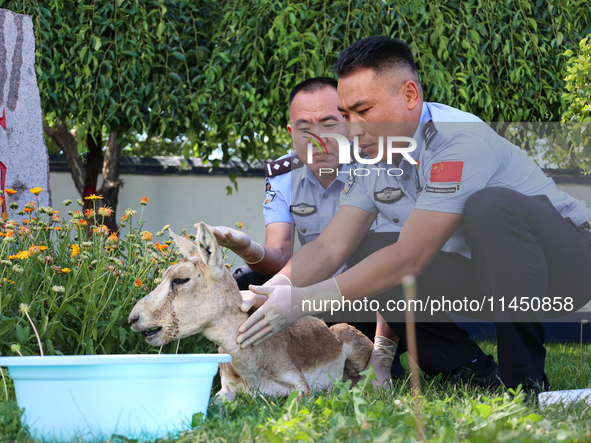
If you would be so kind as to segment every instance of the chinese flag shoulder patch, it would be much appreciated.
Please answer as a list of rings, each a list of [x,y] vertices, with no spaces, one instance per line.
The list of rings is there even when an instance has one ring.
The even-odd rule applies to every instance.
[[[460,161],[446,161],[442,162],[434,163],[431,168],[430,182],[434,183],[438,182],[443,183],[461,183],[463,170],[464,162]]]

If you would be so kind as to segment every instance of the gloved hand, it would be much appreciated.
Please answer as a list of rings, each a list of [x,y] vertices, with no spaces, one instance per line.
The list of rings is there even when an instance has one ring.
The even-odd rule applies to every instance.
[[[253,314],[252,313],[259,308],[267,301],[268,297],[264,295],[253,292],[249,290],[240,291],[243,299],[243,302],[240,308],[242,312]],[[287,285],[291,285],[291,282],[288,277],[282,274],[277,274],[271,278],[264,286]]]
[[[251,240],[251,238],[244,232],[231,228],[223,226],[219,226],[215,227],[207,225],[221,247],[229,248],[231,250],[243,259],[247,264],[254,264],[260,262],[264,256],[264,250],[261,245]],[[194,225],[197,229],[198,224]]]
[[[250,312],[251,314],[263,305],[269,298],[265,295],[258,294],[249,290],[243,290],[245,291],[240,291],[243,301],[240,308],[242,312],[248,313]]]
[[[334,278],[306,288],[296,288],[289,286],[250,286],[250,290],[256,294],[264,295],[268,297],[267,301],[240,326],[237,341],[243,349],[251,344],[255,346],[285,328],[291,325],[306,314],[324,312],[320,310],[312,310],[313,306],[316,309],[320,306],[330,308],[330,303],[325,305],[324,301],[341,301],[340,291]]]
[[[386,381],[391,378],[391,368],[394,357],[396,353],[397,345],[395,342],[386,337],[376,335],[374,339],[374,344],[370,358],[364,370],[373,365],[375,374],[378,382],[374,382],[374,389],[378,389],[382,387]]]

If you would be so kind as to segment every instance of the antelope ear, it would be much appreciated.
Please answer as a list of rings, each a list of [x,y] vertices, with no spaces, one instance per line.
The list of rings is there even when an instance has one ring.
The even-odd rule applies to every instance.
[[[212,272],[211,273],[211,277],[215,279],[221,279],[223,275],[224,270],[222,254],[220,250],[217,242],[214,236],[208,228],[203,222],[200,222],[198,226],[197,235],[197,247],[202,259]]]
[[[188,259],[190,258],[199,256],[199,251],[197,247],[193,242],[189,240],[184,237],[176,235],[170,228],[169,233],[183,257]]]

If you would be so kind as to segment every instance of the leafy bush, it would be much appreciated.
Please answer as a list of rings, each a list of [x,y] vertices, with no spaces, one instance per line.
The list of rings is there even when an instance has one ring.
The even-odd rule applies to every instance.
[[[580,41],[580,50],[578,54],[574,55],[572,50],[567,50],[564,55],[570,57],[567,63],[567,74],[564,80],[567,92],[562,96],[563,100],[568,107],[562,117],[563,121],[591,123],[591,38],[587,37]]]
[[[152,234],[142,230],[143,211],[149,200],[144,197],[138,223],[136,211],[128,209],[121,220],[121,227],[130,226],[125,237],[109,232],[102,222],[109,214],[110,208],[82,211],[83,202],[79,199],[74,207],[66,201],[71,208],[65,218],[49,207],[39,207],[37,197],[16,213],[17,205],[8,201],[14,190],[6,190],[4,197],[17,215],[17,220],[8,220],[7,213],[0,218],[0,352],[4,355],[19,352],[23,355],[36,355],[40,353],[35,334],[20,307],[22,303],[28,305],[28,311],[39,332],[46,355],[60,355],[138,353],[155,353],[159,350],[148,345],[139,334],[131,333],[127,324],[127,318],[136,302],[156,287],[164,270],[176,261],[178,254],[171,241],[153,241]],[[179,353],[212,352],[216,349],[201,336],[194,336],[181,341]],[[173,343],[165,352],[174,352],[177,344]],[[168,226],[154,235],[161,238]],[[37,196],[42,188],[35,188],[30,191]],[[95,200],[101,197],[91,196],[85,198]]]

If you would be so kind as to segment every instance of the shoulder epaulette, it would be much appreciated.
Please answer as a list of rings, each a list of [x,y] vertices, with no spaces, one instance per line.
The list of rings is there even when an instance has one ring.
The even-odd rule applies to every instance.
[[[425,124],[423,130],[423,137],[425,141],[425,146],[427,150],[429,148],[429,144],[432,139],[438,132],[432,120],[431,120]]]
[[[296,169],[303,167],[304,162],[296,155],[290,157],[277,160],[266,164],[265,170],[267,178],[278,176]]]

